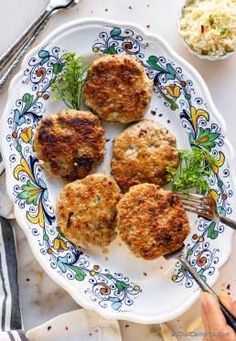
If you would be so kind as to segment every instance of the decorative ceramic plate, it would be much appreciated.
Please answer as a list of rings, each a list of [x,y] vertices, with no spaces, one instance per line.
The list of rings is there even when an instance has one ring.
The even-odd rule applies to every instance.
[[[160,258],[152,261],[144,261],[133,256],[125,245],[116,240],[111,245],[108,256],[94,250],[90,252],[76,248],[59,234],[54,210],[56,198],[63,185],[48,176],[41,169],[32,148],[34,130],[42,116],[64,109],[63,103],[52,103],[50,96],[51,81],[57,78],[62,69],[65,51],[74,51],[80,55],[92,56],[94,54],[130,54],[142,63],[149,77],[154,80],[153,97],[145,117],[162,123],[176,135],[179,148],[202,148],[214,155],[216,160],[208,180],[211,188],[211,195],[215,198],[221,214],[231,216],[234,199],[231,169],[233,151],[227,140],[224,122],[213,104],[205,83],[194,69],[174,52],[160,37],[148,34],[140,28],[130,24],[106,22],[102,20],[79,20],[64,26],[54,32],[25,58],[21,70],[11,82],[8,101],[1,124],[1,143],[6,168],[8,192],[15,205],[15,212],[18,222],[25,232],[35,256],[45,271],[75,299],[83,307],[94,310],[105,317],[130,320],[142,323],[155,323],[170,320],[180,315],[190,307],[199,295],[198,289],[190,275],[177,263]],[[220,269],[230,255],[232,235],[232,231],[221,224],[190,216],[192,231],[186,242],[187,257],[203,279],[212,284],[216,281]],[[104,162],[97,171],[109,174],[113,139],[125,126],[105,123],[107,143],[107,154]]]

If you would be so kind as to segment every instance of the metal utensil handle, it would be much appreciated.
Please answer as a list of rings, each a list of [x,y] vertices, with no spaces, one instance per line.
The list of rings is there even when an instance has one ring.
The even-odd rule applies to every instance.
[[[186,268],[188,271],[192,276],[196,282],[203,291],[209,292],[215,296],[217,298],[218,298],[217,294],[214,291],[199,275],[197,272],[191,265],[188,261],[188,260],[181,256],[177,258]]]
[[[232,219],[221,216],[219,216],[219,218],[220,222],[230,227],[235,230],[236,230],[236,221],[232,220]]]
[[[236,319],[228,309],[219,301],[220,307],[221,310],[225,318],[228,325],[232,327],[232,328],[236,333]]]
[[[14,56],[30,37],[36,28],[41,26],[43,22],[45,22],[50,15],[52,13],[53,9],[45,9],[27,28],[23,33],[11,46],[0,58],[0,73],[4,69],[13,58]]]
[[[199,276],[195,269],[191,266],[187,260],[181,257],[177,258],[179,259],[184,266],[185,266],[196,282],[200,287],[202,290],[210,293],[218,300],[220,307],[221,310],[229,326],[231,326],[236,332],[236,319],[232,314],[220,301],[217,295],[213,289]]]
[[[32,45],[40,33],[44,28],[48,22],[50,18],[51,13],[49,11],[49,15],[46,17],[45,18],[43,22],[41,22],[41,25],[37,26],[37,29],[35,29],[34,33],[26,40],[23,46],[18,51],[15,55],[15,59],[14,61],[7,70],[2,76],[0,79],[0,91],[6,83],[9,77],[16,68],[26,54],[31,45]]]

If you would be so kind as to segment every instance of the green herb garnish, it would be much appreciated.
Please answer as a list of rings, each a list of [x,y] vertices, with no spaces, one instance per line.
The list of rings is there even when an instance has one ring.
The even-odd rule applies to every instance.
[[[206,182],[206,177],[211,174],[210,165],[214,164],[215,158],[206,151],[198,149],[191,150],[193,151],[183,150],[179,151],[180,164],[178,168],[171,167],[167,167],[168,174],[167,179],[171,184],[173,191],[178,192],[182,192],[188,190],[196,190],[200,193],[203,194],[207,193],[209,189],[209,185],[207,181]]]
[[[220,35],[222,36],[226,36],[229,32],[230,31],[226,28],[222,28],[220,31]]]
[[[65,62],[64,60],[64,65],[62,70],[55,81],[54,80],[52,84],[53,98],[52,96],[53,101],[60,100],[64,101],[65,104],[70,108],[74,109],[79,110],[81,105],[82,90],[85,80],[85,73],[87,69],[83,65],[81,58],[74,53],[66,53],[64,56]]]

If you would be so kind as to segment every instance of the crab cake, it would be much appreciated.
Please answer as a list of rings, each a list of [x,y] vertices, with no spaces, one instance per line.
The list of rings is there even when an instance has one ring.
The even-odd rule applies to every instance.
[[[146,259],[153,259],[172,252],[179,249],[182,245],[185,239],[190,232],[188,220],[180,199],[177,195],[172,192],[161,189],[157,185],[151,184],[140,184],[130,188],[129,192],[125,194],[118,204],[118,219],[117,224],[120,235],[122,239],[136,256]]]
[[[60,231],[71,241],[75,244],[86,248],[87,246],[92,245],[104,248],[116,237],[116,226],[117,204],[120,199],[120,190],[116,182],[112,177],[101,174],[92,174],[83,179],[75,181],[66,185],[60,194],[57,203],[58,226]]]
[[[127,123],[140,120],[143,116],[146,108],[150,101],[152,92],[152,81],[148,78],[142,65],[142,64],[129,55],[106,55],[99,58],[92,63],[88,71],[87,79],[83,91],[83,95],[85,103],[91,110],[105,120],[115,122]]]
[[[166,175],[167,177],[166,167],[168,166],[177,167],[179,162],[178,152],[176,146],[176,139],[173,134],[168,131],[165,127],[158,123],[151,120],[144,120],[129,127],[120,134],[115,140],[113,146],[112,169],[112,173],[118,183],[123,190],[127,190],[131,186],[141,183],[153,183],[161,186],[167,184]]]
[[[98,118],[90,112],[86,112],[73,110],[66,110],[59,113],[43,117],[40,122],[36,130],[34,145],[37,156],[45,169],[52,174],[64,180],[72,181],[83,178],[93,171],[103,160],[105,153],[105,142],[104,131]]]

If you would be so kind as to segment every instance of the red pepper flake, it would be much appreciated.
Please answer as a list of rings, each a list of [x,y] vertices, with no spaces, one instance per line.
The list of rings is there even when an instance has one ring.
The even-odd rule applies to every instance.
[[[204,25],[201,25],[201,33],[203,34],[204,33],[204,29],[205,29]]]

